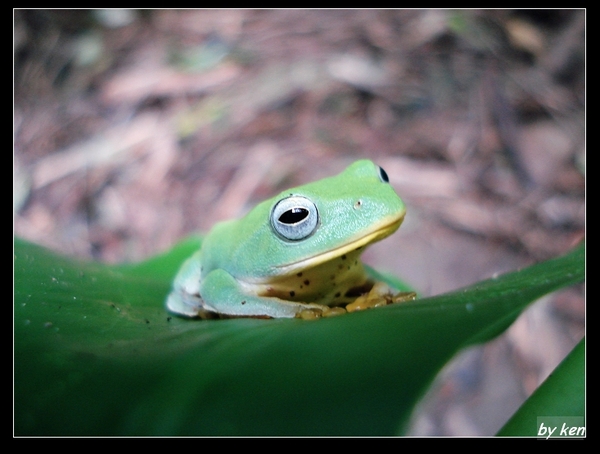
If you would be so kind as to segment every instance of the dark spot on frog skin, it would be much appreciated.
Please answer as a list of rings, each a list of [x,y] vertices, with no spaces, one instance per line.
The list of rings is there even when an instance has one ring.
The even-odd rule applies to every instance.
[[[342,261],[343,260],[346,260],[347,256],[345,254],[341,256]]]
[[[145,323],[148,324],[151,322],[147,319],[145,319]]]
[[[298,278],[299,277],[302,277],[303,273],[301,272],[297,273]]]
[[[307,286],[310,285],[310,281],[308,280],[304,280],[304,284]]]
[[[241,305],[245,305],[246,303],[245,299],[244,301],[241,302]]]
[[[339,298],[341,295],[340,291],[339,293],[338,291],[334,296],[336,297],[334,298]]]
[[[289,292],[290,296],[290,297],[294,297],[295,295],[295,291],[291,291]]]
[[[170,322],[172,318],[173,317],[168,316],[170,317],[167,317],[167,322]]]

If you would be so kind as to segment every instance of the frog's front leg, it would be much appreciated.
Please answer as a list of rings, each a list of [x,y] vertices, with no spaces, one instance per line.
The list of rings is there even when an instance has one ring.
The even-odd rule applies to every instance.
[[[326,310],[325,306],[287,301],[274,297],[265,297],[254,294],[237,281],[233,276],[223,270],[213,270],[203,278],[200,284],[200,294],[205,309],[214,312],[231,316],[250,317],[293,318],[302,311],[320,309]]]
[[[200,255],[200,251],[198,251],[185,261],[181,267],[174,281],[172,290],[167,298],[166,305],[168,310],[173,313],[189,317],[199,317],[204,310],[204,303],[199,295],[199,291],[201,276]]]

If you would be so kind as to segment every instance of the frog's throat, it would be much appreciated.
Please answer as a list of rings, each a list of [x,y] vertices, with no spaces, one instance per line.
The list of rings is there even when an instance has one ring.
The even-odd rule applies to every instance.
[[[404,218],[404,212],[399,216],[394,218],[391,222],[387,219],[376,225],[372,231],[361,237],[327,252],[309,257],[293,263],[277,266],[277,275],[287,275],[296,273],[309,267],[316,266],[356,250],[366,245],[379,241],[395,232],[400,226]]]

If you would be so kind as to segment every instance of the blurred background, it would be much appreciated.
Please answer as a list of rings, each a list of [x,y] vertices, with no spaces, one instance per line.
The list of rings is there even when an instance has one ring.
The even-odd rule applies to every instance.
[[[258,202],[290,187],[336,174],[356,159],[370,158],[383,167],[408,208],[405,222],[397,234],[372,247],[364,254],[365,262],[406,279],[424,296],[442,293],[567,252],[585,237],[585,10],[14,10],[14,234],[69,256],[112,263],[139,261],[166,250],[190,233],[208,231],[215,222],[243,215]],[[413,435],[493,435],[585,334],[584,287],[578,285],[536,302],[503,336],[485,346],[467,350],[448,365],[425,398],[410,429]]]

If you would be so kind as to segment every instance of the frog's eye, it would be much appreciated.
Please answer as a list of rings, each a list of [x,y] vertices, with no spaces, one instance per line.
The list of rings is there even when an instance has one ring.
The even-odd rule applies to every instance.
[[[300,196],[290,196],[279,201],[274,207],[271,213],[271,223],[274,229],[279,235],[285,239],[294,241],[301,240],[311,235],[317,228],[319,217],[316,205],[307,198]]]
[[[379,175],[382,182],[389,183],[389,178],[385,170],[381,167],[379,167]]]

